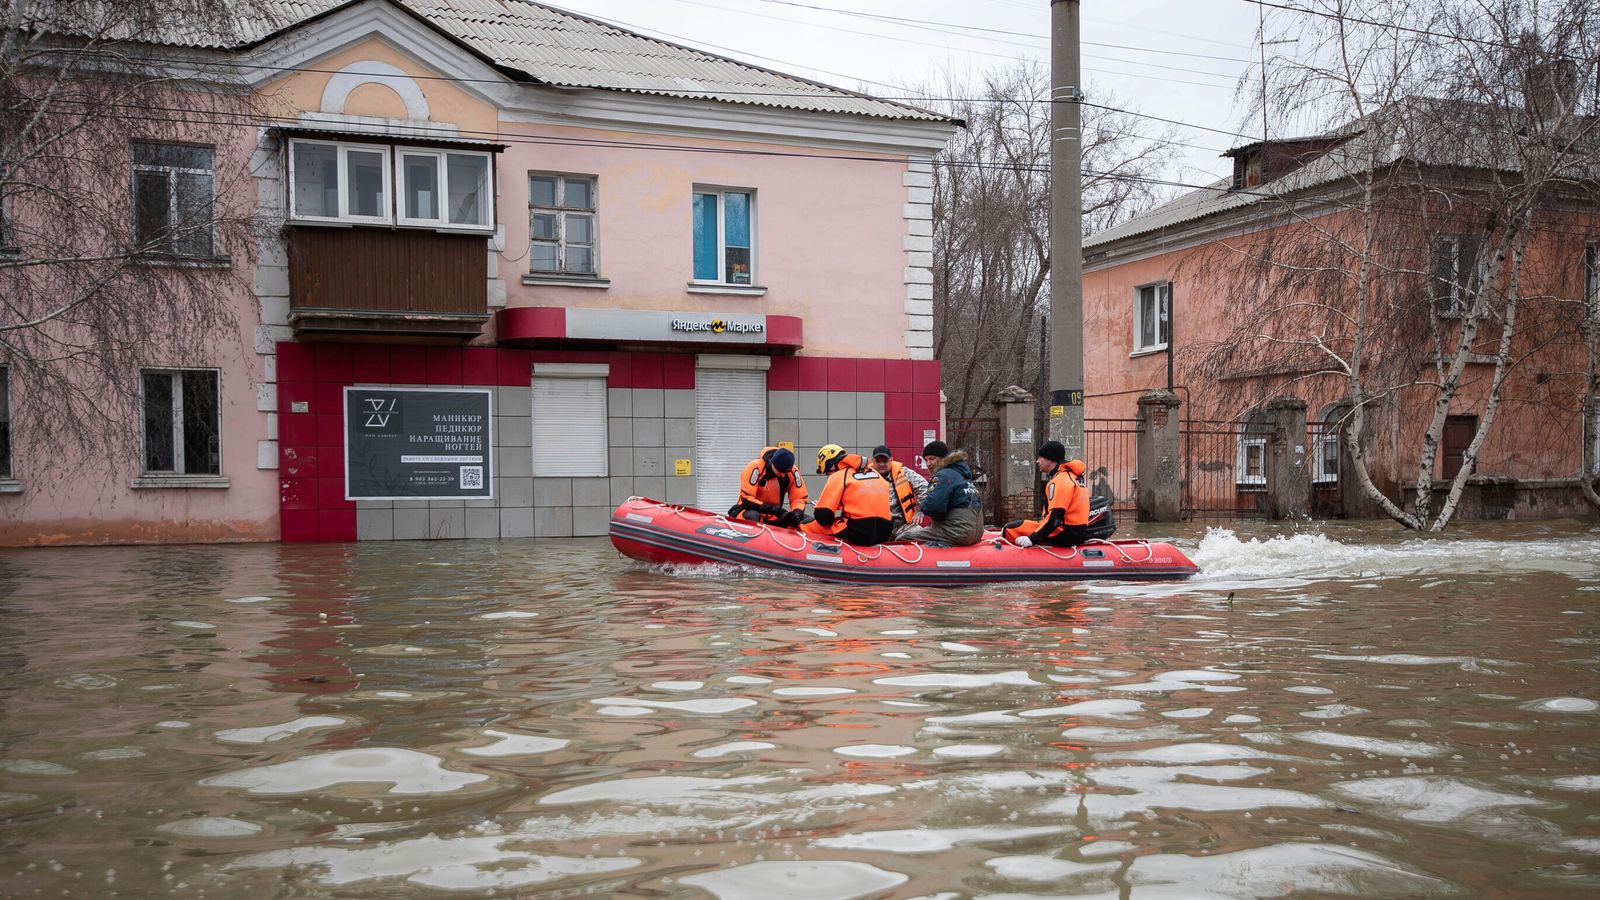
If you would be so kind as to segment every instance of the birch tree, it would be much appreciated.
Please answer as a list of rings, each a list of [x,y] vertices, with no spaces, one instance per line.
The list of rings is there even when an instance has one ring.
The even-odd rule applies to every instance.
[[[1343,444],[1357,488],[1386,514],[1409,528],[1439,531],[1452,519],[1504,406],[1509,374],[1537,353],[1573,352],[1578,323],[1551,285],[1561,282],[1549,257],[1564,231],[1596,209],[1597,117],[1580,99],[1595,70],[1600,12],[1589,0],[1405,3],[1394,0],[1298,0],[1272,20],[1298,40],[1297,58],[1280,64],[1263,100],[1288,130],[1315,136],[1311,140],[1282,142],[1284,179],[1252,187],[1272,227],[1221,244],[1204,265],[1237,273],[1237,316],[1224,338],[1207,348],[1199,369],[1214,377],[1245,375],[1264,394],[1332,386],[1348,408]],[[1411,471],[1398,474],[1412,498],[1385,493],[1374,478],[1369,422],[1380,410],[1393,425]],[[1436,470],[1447,417],[1470,408],[1479,423],[1451,479]]]

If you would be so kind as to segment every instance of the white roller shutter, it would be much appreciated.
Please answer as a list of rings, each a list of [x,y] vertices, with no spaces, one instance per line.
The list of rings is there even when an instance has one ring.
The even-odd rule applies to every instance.
[[[538,477],[595,477],[608,475],[607,394],[605,377],[546,376],[535,374],[532,380],[532,436],[533,474]]]
[[[738,480],[744,466],[759,455],[766,444],[767,413],[766,408],[767,372],[698,368],[696,372],[696,407],[695,472],[698,508],[718,513],[725,512],[738,499]]]

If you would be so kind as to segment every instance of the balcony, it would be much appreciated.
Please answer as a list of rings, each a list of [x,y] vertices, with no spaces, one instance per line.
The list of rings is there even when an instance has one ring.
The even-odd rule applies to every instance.
[[[289,226],[286,230],[291,302],[290,323],[297,334],[354,335],[358,334],[395,335],[465,340],[478,336],[490,316],[487,304],[486,236],[443,233],[431,230],[354,227]]]

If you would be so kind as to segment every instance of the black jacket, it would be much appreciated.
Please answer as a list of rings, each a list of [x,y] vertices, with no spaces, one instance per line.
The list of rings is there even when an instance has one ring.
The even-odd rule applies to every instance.
[[[958,450],[942,458],[933,469],[930,489],[919,505],[919,509],[933,519],[941,519],[953,509],[981,507],[981,501],[977,490],[971,483],[971,472],[966,462],[966,452]]]

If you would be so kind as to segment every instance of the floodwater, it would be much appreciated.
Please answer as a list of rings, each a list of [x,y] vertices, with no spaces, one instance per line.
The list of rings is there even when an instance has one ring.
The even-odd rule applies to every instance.
[[[604,540],[36,550],[0,554],[0,895],[7,897],[799,897],[1575,897],[1600,895],[1600,531],[1583,524],[1470,526],[1443,538],[1417,538],[1371,523],[1282,530],[1171,528],[1204,571],[1189,584],[1029,586],[941,591],[830,586],[730,570],[653,571],[617,556]]]

